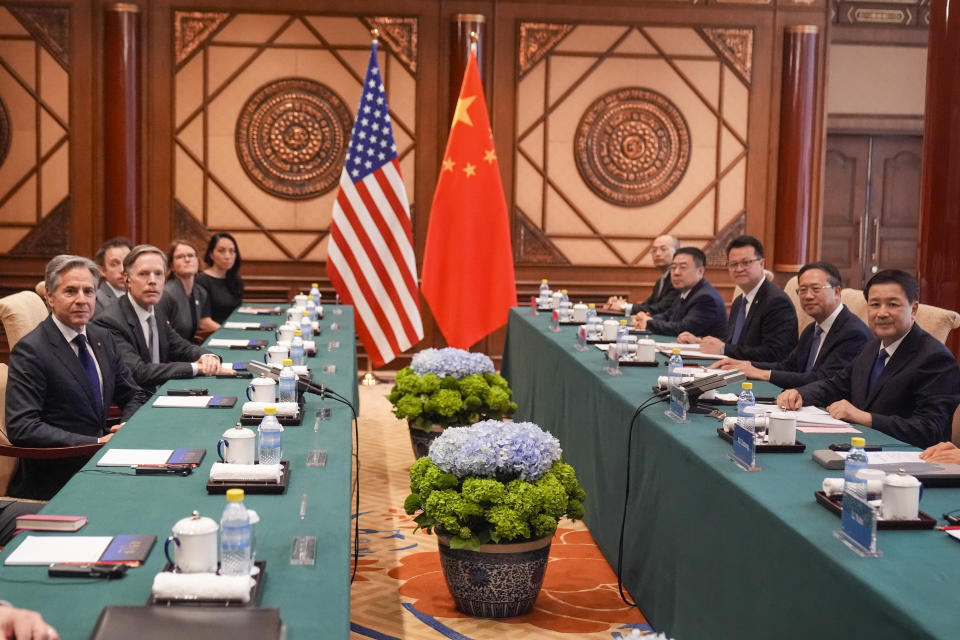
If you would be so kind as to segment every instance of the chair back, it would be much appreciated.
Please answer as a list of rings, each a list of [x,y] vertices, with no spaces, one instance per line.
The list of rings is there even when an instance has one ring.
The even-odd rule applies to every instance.
[[[955,446],[960,447],[960,406],[958,406],[954,413],[953,418],[952,424],[951,441]]]
[[[945,309],[934,306],[921,303],[918,310],[916,320],[917,324],[926,331],[943,343],[945,343],[949,334],[953,329],[960,328],[960,315],[955,311]]]
[[[41,298],[34,291],[23,291],[0,298],[0,322],[2,322],[10,350],[25,335],[31,331],[43,321],[48,315],[47,307]]]
[[[8,365],[0,362],[0,445],[11,445],[7,433],[5,419],[5,402],[8,377]],[[8,485],[12,479],[17,467],[18,459],[14,457],[0,457],[0,496],[6,496]]]
[[[798,276],[792,276],[784,286],[784,291],[790,299],[793,304],[798,320],[798,336],[810,323],[814,322],[813,318],[804,312],[797,292],[798,286]]]
[[[47,301],[45,281],[41,280],[35,285],[34,290],[44,303],[47,307],[49,312],[51,310],[49,305]]]

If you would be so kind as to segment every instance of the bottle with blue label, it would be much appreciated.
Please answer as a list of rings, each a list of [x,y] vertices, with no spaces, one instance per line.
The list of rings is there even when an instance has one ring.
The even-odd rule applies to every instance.
[[[297,376],[292,367],[293,361],[289,358],[283,360],[283,365],[278,377],[278,392],[279,402],[297,402]]]
[[[279,464],[282,456],[282,437],[283,429],[276,417],[276,406],[265,406],[264,415],[258,430],[259,436],[259,461],[260,465],[269,464]]]
[[[308,299],[307,303],[305,308],[311,319],[311,323],[314,321],[318,320],[317,306],[312,299]]]
[[[861,498],[866,499],[866,493],[865,480],[856,476],[860,470],[868,468],[868,458],[864,449],[865,445],[865,438],[861,437],[851,437],[851,447],[845,459],[844,476],[844,491],[852,491],[861,490]]]
[[[591,317],[597,317],[597,312],[595,303],[589,303],[588,308],[586,312],[586,322],[590,323],[589,322]]]
[[[313,336],[313,322],[310,315],[310,311],[304,310],[302,313],[300,321],[300,329],[305,340],[307,336]]]
[[[233,488],[226,491],[227,505],[223,512],[220,523],[220,575],[249,575],[251,571],[251,527],[247,510],[243,504],[244,493],[242,489]]]
[[[295,330],[290,346],[290,358],[294,365],[305,365],[305,350],[301,330]]]
[[[548,281],[545,277],[541,282],[539,289],[539,293],[538,304],[541,306],[546,306],[549,302],[551,296],[551,292]]]
[[[682,374],[683,362],[680,348],[674,348],[670,357],[668,367],[668,386],[673,387],[682,385]]]
[[[752,421],[753,415],[747,413],[746,408],[755,406],[756,402],[752,389],[752,382],[743,382],[741,385],[742,390],[738,398],[737,407],[738,423],[742,426],[754,431],[754,426]]]
[[[320,286],[315,282],[311,284],[311,288],[309,292],[309,296],[313,301],[316,307],[319,307],[321,304],[321,294],[318,287]]]

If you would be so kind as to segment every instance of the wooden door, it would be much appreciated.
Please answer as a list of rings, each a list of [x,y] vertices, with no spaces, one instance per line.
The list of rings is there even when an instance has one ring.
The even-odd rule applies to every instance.
[[[830,134],[827,138],[824,179],[824,208],[821,247],[822,259],[833,263],[840,269],[846,287],[861,287],[872,274],[881,269],[896,267],[915,274],[916,261],[922,139],[917,136],[882,136]]]

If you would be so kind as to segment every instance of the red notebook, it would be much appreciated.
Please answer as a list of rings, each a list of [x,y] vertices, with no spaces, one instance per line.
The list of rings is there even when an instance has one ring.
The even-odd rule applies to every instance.
[[[22,530],[49,531],[76,531],[87,524],[88,518],[84,516],[50,515],[42,514],[30,514],[16,517],[16,528]]]

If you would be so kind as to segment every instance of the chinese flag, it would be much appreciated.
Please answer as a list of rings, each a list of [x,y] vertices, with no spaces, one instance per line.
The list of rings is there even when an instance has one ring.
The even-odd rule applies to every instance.
[[[507,322],[509,307],[516,305],[517,299],[508,214],[487,111],[475,55],[471,52],[460,92],[431,210],[423,264],[421,289],[449,346],[466,349]]]

